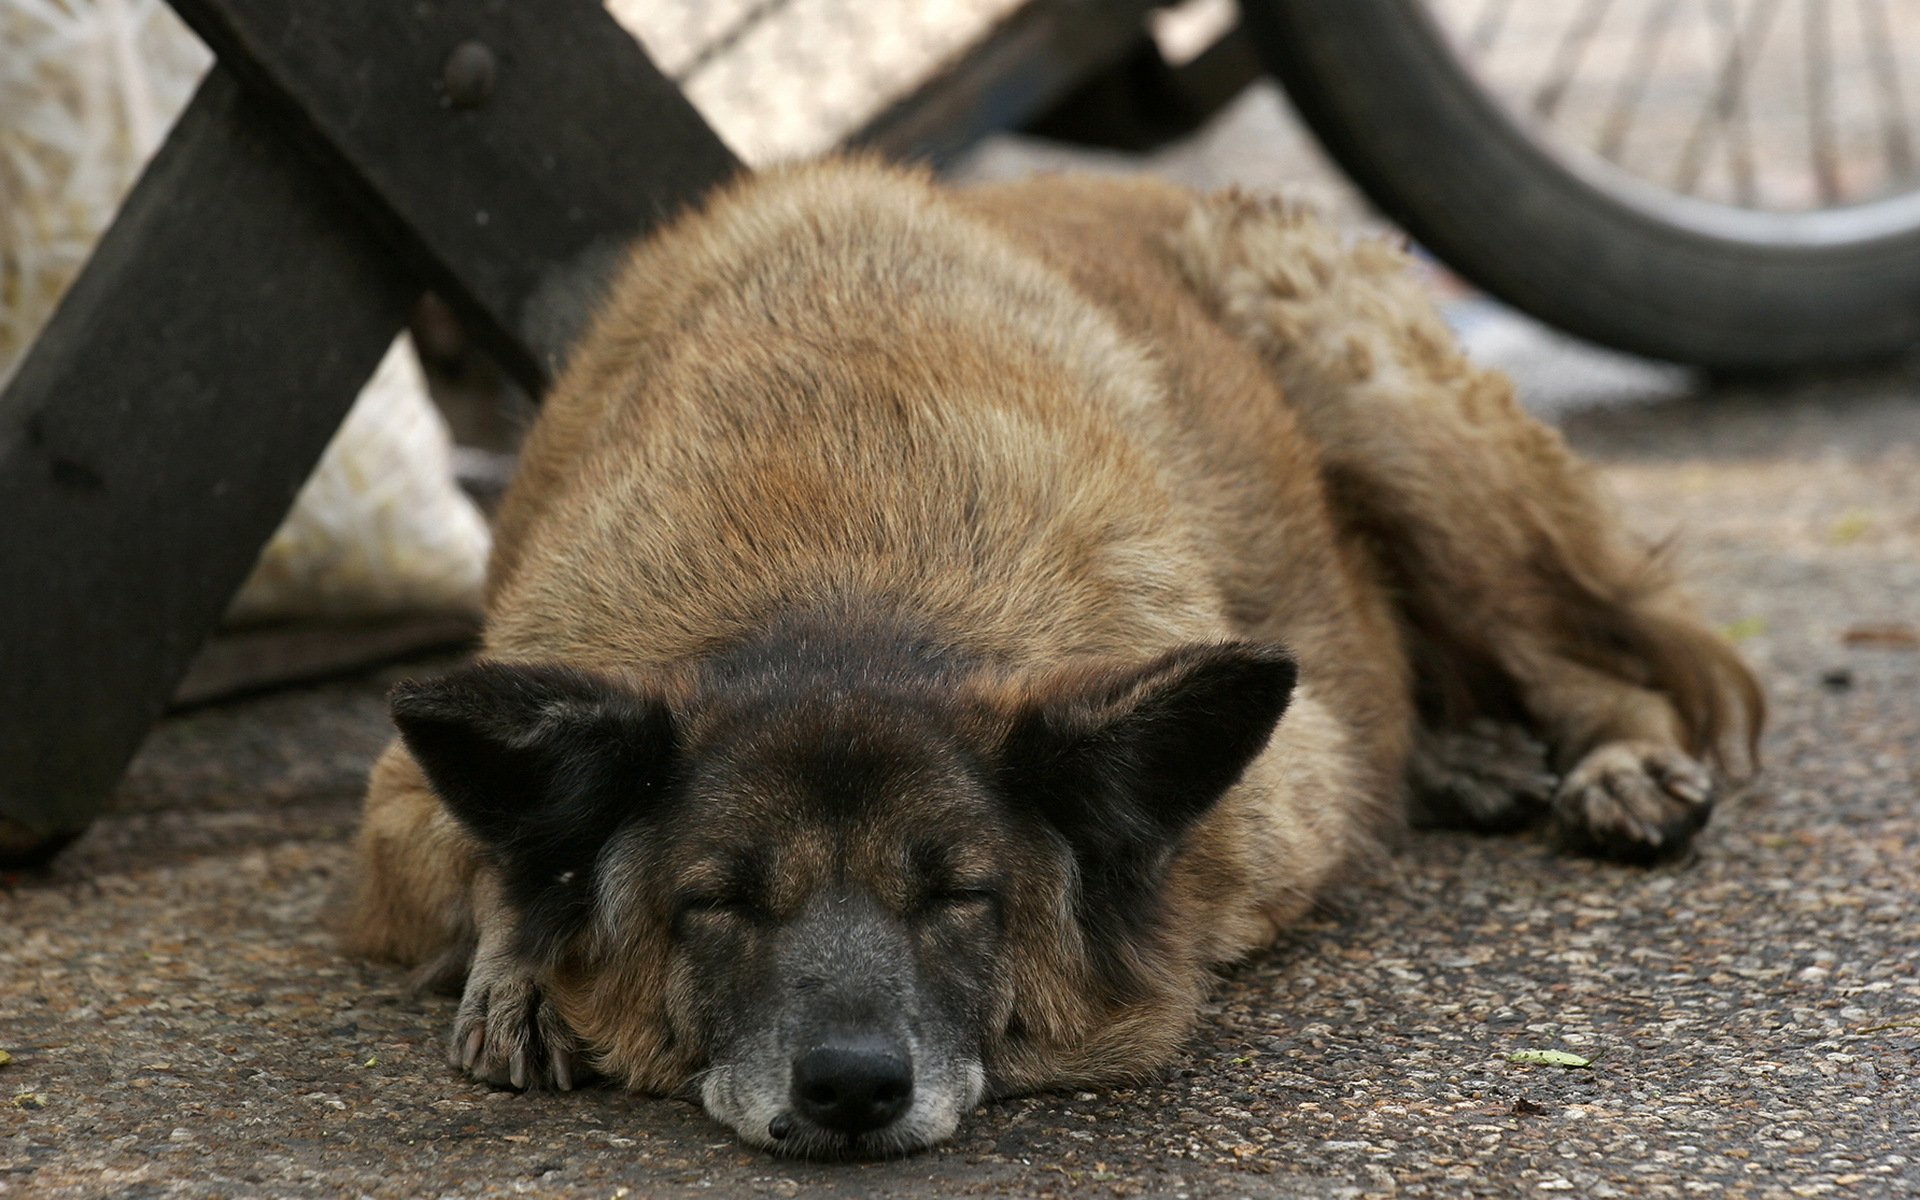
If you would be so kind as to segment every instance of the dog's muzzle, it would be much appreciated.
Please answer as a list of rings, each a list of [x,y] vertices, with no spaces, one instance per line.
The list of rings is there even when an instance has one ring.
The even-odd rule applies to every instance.
[[[775,1119],[768,1132],[781,1140],[793,1132],[797,1120],[837,1134],[853,1137],[883,1130],[911,1108],[914,1082],[912,1064],[906,1047],[895,1039],[869,1034],[836,1037],[799,1055],[792,1065],[791,1112]]]

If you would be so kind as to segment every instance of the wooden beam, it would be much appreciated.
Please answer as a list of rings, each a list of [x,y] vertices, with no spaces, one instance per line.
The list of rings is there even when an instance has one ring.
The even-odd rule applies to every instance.
[[[595,0],[443,0],[423,5],[377,0],[172,0],[221,58],[0,400],[0,857],[28,858],[88,824],[219,617],[424,284],[450,300],[503,363],[536,393],[550,380],[626,245],[738,167],[733,157]]]
[[[990,133],[1023,125],[1062,98],[1087,77],[1121,60],[1142,36],[1145,17],[1158,0],[1030,0],[1018,7],[953,63],[878,114],[847,140],[850,145],[871,147],[891,157],[943,165]]]
[[[0,399],[0,818],[43,838],[81,830],[101,805],[202,640],[209,634],[362,385],[402,325],[418,286],[368,239],[361,220],[334,196],[325,178],[266,123],[232,77],[216,67],[203,84]]]
[[[317,620],[220,632],[200,649],[176,688],[169,705],[175,710],[225,701],[263,691],[358,672],[381,663],[438,650],[471,649],[480,631],[476,619],[454,616],[405,616],[357,621]]]
[[[448,301],[520,384],[537,394],[553,375],[626,245],[740,167],[735,157],[597,0],[468,0],[402,4],[388,0],[169,0],[176,10],[258,97],[291,138],[344,184],[414,276]]]

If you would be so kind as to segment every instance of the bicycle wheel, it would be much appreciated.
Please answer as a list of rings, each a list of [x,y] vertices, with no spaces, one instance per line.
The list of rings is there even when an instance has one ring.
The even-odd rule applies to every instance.
[[[1377,206],[1463,276],[1516,307],[1582,337],[1639,354],[1718,369],[1756,370],[1833,364],[1891,356],[1920,342],[1920,156],[1901,72],[1920,34],[1920,4],[1912,0],[1854,0],[1844,21],[1822,0],[1595,0],[1545,6],[1504,0],[1243,0],[1244,18],[1263,56],[1328,151]],[[1690,73],[1676,64],[1675,31],[1694,18],[1711,22]],[[1634,130],[1651,99],[1665,107],[1662,127],[1675,159],[1669,171],[1652,149],[1662,138]],[[1783,52],[1801,65],[1798,107],[1780,84],[1755,82]],[[1805,159],[1779,132],[1796,120],[1807,131]],[[1783,25],[1798,36],[1767,47]]]

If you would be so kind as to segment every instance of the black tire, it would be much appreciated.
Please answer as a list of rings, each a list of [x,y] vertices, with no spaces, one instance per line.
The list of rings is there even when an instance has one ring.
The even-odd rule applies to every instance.
[[[1633,353],[1721,370],[1747,371],[1828,365],[1891,357],[1920,342],[1920,195],[1844,210],[1810,245],[1764,215],[1594,181],[1535,143],[1468,74],[1419,0],[1243,0],[1243,17],[1263,57],[1330,154],[1380,209],[1461,275],[1512,305],[1568,332]]]

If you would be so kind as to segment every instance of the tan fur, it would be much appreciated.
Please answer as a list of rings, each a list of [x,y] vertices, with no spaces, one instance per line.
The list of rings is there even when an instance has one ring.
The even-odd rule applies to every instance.
[[[395,740],[375,763],[368,785],[367,818],[360,842],[360,878],[347,928],[347,947],[353,954],[422,964],[462,941],[472,928],[470,892],[478,865],[476,846],[443,806],[402,744]]]
[[[1599,747],[1707,755],[1756,725],[1758,694],[1733,655],[1691,617],[1659,563],[1624,538],[1557,437],[1519,411],[1504,380],[1464,362],[1392,249],[1348,243],[1305,212],[1230,195],[1206,200],[1161,184],[1059,179],[956,193],[877,165],[839,163],[782,171],[743,183],[643,246],[548,401],[499,518],[485,651],[495,658],[664,675],[787,608],[852,604],[921,618],[1008,669],[978,684],[983,711],[1078,661],[1138,660],[1175,645],[1243,638],[1285,643],[1300,657],[1302,685],[1266,752],[1183,844],[1166,883],[1167,937],[1143,951],[1144,995],[1103,993],[1064,910],[1011,913],[1012,964],[1029,1036],[1001,1049],[1003,1076],[1017,1088],[1135,1076],[1168,1058],[1188,1031],[1211,966],[1264,944],[1398,823],[1417,721],[1458,722],[1505,701],[1525,713],[1573,769]],[[397,743],[376,769],[367,800],[354,945],[367,952],[422,962],[471,933],[469,891],[484,868]],[[659,929],[602,929],[551,984],[559,1015],[613,1072],[654,1091],[675,1088],[698,1066],[664,1042],[675,988]],[[1458,695],[1415,683],[1458,679]]]

